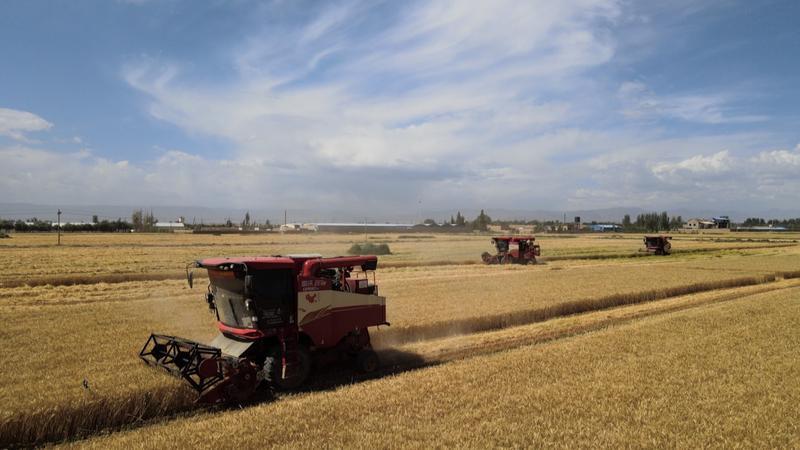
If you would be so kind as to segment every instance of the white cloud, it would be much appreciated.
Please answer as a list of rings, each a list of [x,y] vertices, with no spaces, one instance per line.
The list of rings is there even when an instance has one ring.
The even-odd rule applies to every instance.
[[[678,119],[683,121],[707,124],[738,123],[758,122],[768,120],[766,116],[743,114],[738,113],[730,105],[733,96],[721,94],[714,94],[674,95],[659,96],[643,83],[636,81],[626,81],[621,84],[617,93],[619,99],[622,103],[622,112],[625,117],[636,119],[652,119],[663,118]]]
[[[0,108],[0,136],[6,136],[19,141],[25,141],[27,133],[46,130],[54,126],[49,122],[35,114],[25,111],[4,108]]]
[[[199,140],[211,136],[225,141],[225,151],[207,157],[196,154],[190,149],[154,149],[159,155],[147,161],[103,158],[85,149],[67,154],[26,147],[1,148],[0,187],[29,202],[58,196],[95,202],[187,204],[294,207],[368,210],[375,213],[415,209],[422,198],[426,208],[493,207],[528,209],[596,208],[624,205],[694,205],[757,195],[786,203],[794,197],[786,186],[796,186],[798,150],[760,150],[780,147],[768,134],[743,131],[687,137],[662,126],[662,119],[690,122],[694,131],[705,125],[757,122],[761,117],[746,115],[734,107],[741,99],[730,91],[657,94],[642,81],[619,82],[602,70],[628,56],[618,54],[624,39],[616,27],[630,4],[607,0],[469,2],[436,0],[383,9],[366,2],[327,3],[292,16],[289,25],[272,8],[286,7],[285,1],[264,5],[263,26],[228,51],[228,72],[204,71],[203,63],[144,57],[129,61],[120,71],[126,83],[145,97],[145,112]],[[49,179],[39,190],[22,189],[40,177]]]
[[[779,150],[761,152],[751,160],[753,163],[781,169],[796,170],[800,167],[800,143],[793,151]]]
[[[288,154],[310,166],[409,168],[471,164],[489,149],[501,153],[513,150],[507,142],[569,120],[572,110],[567,102],[537,100],[548,85],[608,61],[613,52],[613,42],[602,31],[600,21],[611,19],[618,14],[615,0],[578,0],[570,2],[507,2],[500,4],[436,1],[410,5],[391,25],[364,37],[346,25],[363,19],[370,11],[361,4],[334,5],[310,20],[306,26],[291,30],[267,28],[234,52],[233,62],[239,71],[236,82],[213,85],[195,85],[185,82],[177,65],[146,60],[126,66],[123,75],[130,85],[151,97],[150,114],[192,132],[227,138],[236,144],[236,157],[277,163]],[[331,68],[317,70],[318,60],[334,53],[338,63]]]
[[[727,149],[708,156],[700,155],[695,156],[676,163],[660,163],[653,166],[652,171],[658,177],[663,179],[665,178],[688,173],[704,176],[711,174],[718,174],[726,172],[732,168],[733,161]]]

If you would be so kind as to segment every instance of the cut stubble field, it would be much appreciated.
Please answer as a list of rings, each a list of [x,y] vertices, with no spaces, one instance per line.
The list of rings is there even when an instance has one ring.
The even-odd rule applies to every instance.
[[[237,411],[205,414],[80,442],[79,446],[92,448],[171,447],[330,447],[341,448],[534,446],[553,447],[729,447],[790,448],[800,445],[800,361],[794,355],[800,340],[800,303],[797,287],[747,296],[734,300],[648,318],[586,334],[438,366],[347,387],[335,391],[306,394]]]
[[[165,280],[63,285],[0,287],[0,309],[5,323],[0,335],[6,343],[3,360],[16,361],[0,368],[0,443],[47,441],[88,436],[104,428],[126,426],[192,409],[192,393],[175,379],[142,365],[135,355],[151,330],[207,341],[216,333],[213,316],[204,306],[201,289],[189,290],[184,281]],[[797,246],[731,250],[728,241],[714,251],[664,258],[624,258],[590,262],[565,260],[527,267],[491,267],[475,265],[415,265],[378,270],[380,293],[388,297],[388,316],[393,325],[373,333],[380,346],[424,346],[425,340],[523,325],[561,316],[699,292],[767,283],[777,278],[800,276],[800,257]],[[231,237],[230,246],[206,245],[218,236],[199,236],[196,249],[185,235],[171,243],[160,235],[152,244],[122,234],[118,258],[125,260],[125,248],[144,248],[160,256],[153,266],[146,259],[123,262],[144,274],[177,261],[185,262],[193,251],[206,251],[218,255],[233,255],[252,247],[252,254],[269,254],[273,251],[256,251],[261,246],[238,246],[239,237]],[[432,246],[429,239],[398,239],[405,260],[439,261],[448,257],[448,249],[479,238],[438,237]],[[618,239],[584,238],[553,239],[564,242],[582,240],[598,252],[615,250]],[[44,260],[41,264],[48,276],[71,274],[69,266]],[[331,242],[317,241],[285,244],[287,248],[293,245],[347,246],[351,236],[339,236]],[[81,253],[92,246],[92,237],[85,247],[63,248],[58,251],[77,253],[79,262],[91,257]],[[114,252],[114,240],[104,236],[103,251]],[[30,241],[28,250],[46,252],[47,248]],[[1,248],[3,258],[8,258],[7,248]]]

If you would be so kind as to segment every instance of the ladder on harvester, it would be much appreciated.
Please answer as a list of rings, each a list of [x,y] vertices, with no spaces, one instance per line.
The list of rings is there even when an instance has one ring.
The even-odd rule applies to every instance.
[[[302,369],[298,350],[299,344],[297,333],[293,333],[282,333],[280,336],[280,342],[282,358],[282,368],[281,377],[286,380],[299,375]]]

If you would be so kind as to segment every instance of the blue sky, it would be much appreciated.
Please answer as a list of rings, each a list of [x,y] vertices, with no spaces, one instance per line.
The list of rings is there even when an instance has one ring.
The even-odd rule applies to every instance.
[[[798,2],[707,1],[633,2],[606,0],[543,1],[277,2],[140,0],[136,1],[7,1],[0,4],[0,186],[6,201],[39,203],[226,206],[264,208],[298,207],[396,212],[417,210],[420,200],[429,208],[584,209],[629,206],[651,208],[780,209],[800,212],[800,112],[800,35]]]

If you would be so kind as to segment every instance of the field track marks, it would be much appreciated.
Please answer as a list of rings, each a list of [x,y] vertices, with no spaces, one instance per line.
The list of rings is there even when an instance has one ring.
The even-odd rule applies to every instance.
[[[651,302],[692,294],[731,288],[757,285],[774,282],[777,278],[791,278],[795,273],[788,273],[762,275],[715,281],[704,282],[668,288],[610,295],[602,297],[573,300],[557,303],[528,310],[519,310],[502,314],[486,315],[456,320],[447,320],[421,325],[412,325],[379,330],[372,335],[374,342],[386,346],[394,346],[417,341],[422,341],[458,335],[497,330],[517,326],[530,324],[560,317],[596,311],[620,306]]]
[[[423,365],[438,364],[498,352],[529,345],[534,345],[592,332],[614,326],[619,326],[649,317],[681,311],[718,303],[737,300],[768,292],[800,288],[800,280],[791,280],[771,284],[729,289],[715,292],[685,296],[645,305],[638,305],[616,308],[609,311],[600,311],[575,317],[557,319],[532,326],[522,326],[509,328],[505,330],[448,338],[401,346],[396,349],[419,355],[424,361]]]

